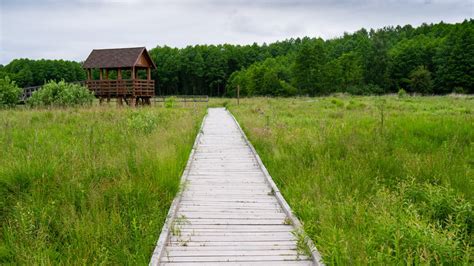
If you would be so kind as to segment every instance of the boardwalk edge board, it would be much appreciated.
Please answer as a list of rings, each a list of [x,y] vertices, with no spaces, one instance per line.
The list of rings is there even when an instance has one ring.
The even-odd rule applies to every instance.
[[[200,139],[202,135],[203,127],[207,118],[208,114],[206,114],[201,123],[198,133],[196,137],[192,148],[185,168],[181,177],[180,188],[171,205],[164,224],[161,232],[152,255],[149,265],[159,265],[160,259],[161,257],[167,242],[170,236],[171,227],[176,216],[179,204],[181,200],[182,196],[192,163],[194,162],[195,151],[198,145]]]
[[[226,110],[230,115],[236,124],[247,145],[249,146],[260,168],[264,174],[266,181],[268,182],[272,189],[276,198],[295,228],[299,232],[303,232],[304,237],[304,241],[309,248],[311,252],[311,256],[315,265],[324,265],[322,258],[319,252],[313,242],[304,232],[303,226],[297,217],[293,213],[290,206],[286,201],[267,170],[255,149],[251,143],[248,139],[245,133],[238,122],[235,118],[230,111]]]

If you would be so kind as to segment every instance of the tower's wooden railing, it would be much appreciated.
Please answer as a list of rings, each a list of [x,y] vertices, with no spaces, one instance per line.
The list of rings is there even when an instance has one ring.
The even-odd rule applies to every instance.
[[[90,90],[94,92],[97,97],[108,97],[106,98],[115,97],[154,97],[155,85],[154,80],[140,79],[122,79],[120,80],[87,80],[86,85]]]

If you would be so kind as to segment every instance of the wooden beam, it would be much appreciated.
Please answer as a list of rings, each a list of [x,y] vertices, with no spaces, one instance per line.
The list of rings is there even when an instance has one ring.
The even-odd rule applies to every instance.
[[[151,80],[151,69],[149,66],[147,69],[147,80]]]
[[[99,68],[99,79],[102,80],[103,78],[103,71],[102,70],[104,69]]]
[[[117,73],[117,79],[120,80],[122,79],[122,75],[121,68],[118,68]]]
[[[135,79],[136,78],[135,75],[135,67],[132,67],[131,79]]]

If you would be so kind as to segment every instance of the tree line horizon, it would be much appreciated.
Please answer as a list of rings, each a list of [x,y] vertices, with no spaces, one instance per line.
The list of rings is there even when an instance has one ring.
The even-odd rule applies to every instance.
[[[157,95],[201,95],[234,97],[239,86],[241,96],[316,96],[334,93],[348,93],[356,95],[367,95],[393,93],[402,89],[408,92],[425,94],[474,93],[474,19],[467,19],[462,22],[450,24],[442,22],[434,24],[423,24],[417,27],[409,25],[367,30],[363,28],[353,33],[345,33],[339,37],[326,40],[313,37],[293,38],[268,44],[233,45],[229,44],[213,45],[195,45],[182,48],[174,48],[167,46],[158,46],[149,50],[150,55],[157,66],[157,70],[152,71],[152,78],[156,81],[155,89]],[[80,62],[61,60],[34,60],[21,58],[13,60],[5,66],[0,65],[0,78],[8,77],[21,87],[41,85],[50,80],[71,82],[85,79],[86,75]],[[113,71],[109,77],[115,78]],[[98,78],[98,72],[93,74]]]

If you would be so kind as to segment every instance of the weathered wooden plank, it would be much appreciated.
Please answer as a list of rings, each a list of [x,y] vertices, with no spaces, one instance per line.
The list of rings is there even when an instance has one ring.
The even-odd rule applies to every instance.
[[[170,241],[175,242],[213,242],[217,241],[224,242],[231,242],[235,241],[246,242],[273,241],[271,242],[284,241],[288,241],[297,240],[295,236],[291,235],[292,236],[280,235],[273,235],[251,236],[242,235],[244,236],[237,235],[227,236],[209,236],[205,235],[201,236],[197,235],[198,236],[172,236],[170,237]]]
[[[186,215],[184,216],[190,218],[189,214],[191,215],[195,213],[203,215],[212,214],[217,214],[221,215],[230,214],[239,214],[250,215],[254,214],[255,215],[259,214],[262,215],[281,214],[285,214],[284,212],[278,209],[267,209],[263,210],[253,209],[238,209],[240,208],[218,209],[218,210],[210,208],[200,208],[202,209],[196,208],[180,208],[179,211],[179,215]],[[256,217],[258,216],[253,216]]]
[[[162,262],[246,262],[269,261],[284,261],[288,260],[292,261],[303,260],[307,260],[308,257],[301,255],[279,255],[277,256],[213,256],[205,256],[199,257],[201,256],[189,257],[170,257],[166,256],[162,258]]]
[[[260,192],[254,192],[245,190],[237,191],[218,191],[214,192],[210,191],[191,191],[187,190],[183,193],[183,197],[197,197],[195,198],[205,197],[212,198],[210,197],[217,198],[226,198],[230,199],[235,198],[249,199],[247,198],[258,199],[265,199],[272,198],[272,195],[270,189],[268,192],[264,191]]]
[[[241,186],[212,186],[206,185],[208,186],[193,186],[186,188],[186,192],[189,193],[213,193],[217,194],[226,193],[252,193],[250,194],[257,193],[262,193],[267,194],[272,191],[271,190],[270,188],[266,187],[263,185],[257,186],[253,185]]]
[[[226,231],[230,232],[237,231],[241,231],[245,232],[252,231],[262,232],[269,231],[273,232],[278,231],[292,231],[293,227],[289,225],[207,225],[187,224],[185,223],[179,227],[183,231],[189,230],[189,231],[193,230],[198,231],[212,231],[210,232]]]
[[[193,183],[193,186],[186,188],[187,193],[188,192],[217,192],[215,193],[222,192],[220,193],[233,192],[247,191],[256,192],[267,192],[265,193],[271,192],[271,189],[270,189],[263,184],[259,184],[241,185],[236,184],[234,185],[231,184],[227,185],[223,185],[197,184]]]
[[[295,261],[265,261],[261,262],[255,261],[249,262],[245,262],[245,265],[250,266],[270,266],[268,265],[275,266],[300,266],[313,265],[311,261],[293,260]],[[167,266],[172,266],[176,265],[185,266],[197,266],[195,265],[204,266],[213,266],[220,265],[231,266],[235,266],[237,265],[242,266],[242,262],[186,262],[176,262],[178,263],[170,262],[165,262],[167,263],[163,263],[160,265]]]
[[[279,203],[272,197],[242,197],[244,196],[236,197],[213,197],[213,198],[201,196],[202,197],[196,197],[198,196],[193,197],[188,195],[183,195],[182,201],[201,202],[230,202],[251,203]]]
[[[275,208],[280,209],[277,202],[266,202],[268,203],[260,202],[209,202],[203,201],[199,202],[193,201],[187,201],[189,202],[184,202],[183,201],[179,208],[193,208],[206,207],[208,206],[218,208],[242,208],[255,209],[253,208],[261,209],[265,209],[269,208],[271,209]]]
[[[213,242],[205,241],[192,241],[188,242],[180,241],[168,241],[169,246],[186,247],[195,247],[218,246],[231,246],[237,249],[238,247],[243,246],[255,246],[268,247],[285,246],[292,245],[296,248],[296,241],[255,241],[251,242],[245,241],[244,242],[240,241],[211,241]]]
[[[270,214],[273,213],[282,213],[284,212],[280,209],[276,208],[255,208],[257,207],[249,208],[234,208],[226,206],[228,207],[221,208],[213,206],[204,206],[200,207],[196,206],[190,207],[182,206],[178,209],[181,213],[192,212],[209,213],[207,212],[216,213],[223,213],[221,214],[230,213],[249,213],[247,214],[258,213]]]
[[[178,211],[177,215],[179,217],[183,216],[187,219],[284,219],[286,216],[286,214],[281,212],[275,212],[259,214],[260,213],[240,213],[230,212],[226,213],[218,212],[188,212]]]
[[[234,246],[169,246],[165,249],[168,251],[233,251],[238,250],[243,251],[260,251],[283,250],[297,250],[294,244],[271,246],[273,245],[248,245],[242,245],[238,247],[238,249]]]
[[[230,238],[235,237],[245,237],[246,240],[249,237],[263,237],[267,238],[272,239],[272,238],[277,239],[282,237],[287,238],[294,239],[294,235],[291,231],[277,232],[234,232],[218,231],[214,232],[208,231],[203,232],[201,231],[183,231],[179,230],[174,236],[178,238],[186,238],[189,236],[191,237],[191,241],[198,240],[192,237],[228,237]]]
[[[194,225],[194,224],[209,225],[277,225],[284,224],[286,223],[284,219],[187,219],[188,222]]]
[[[166,250],[166,257],[202,257],[207,256],[205,257],[211,256],[215,257],[228,256],[292,256],[301,255],[297,250],[279,249],[281,250],[275,250],[200,250],[196,251],[190,250],[178,250],[180,251],[172,250]]]

